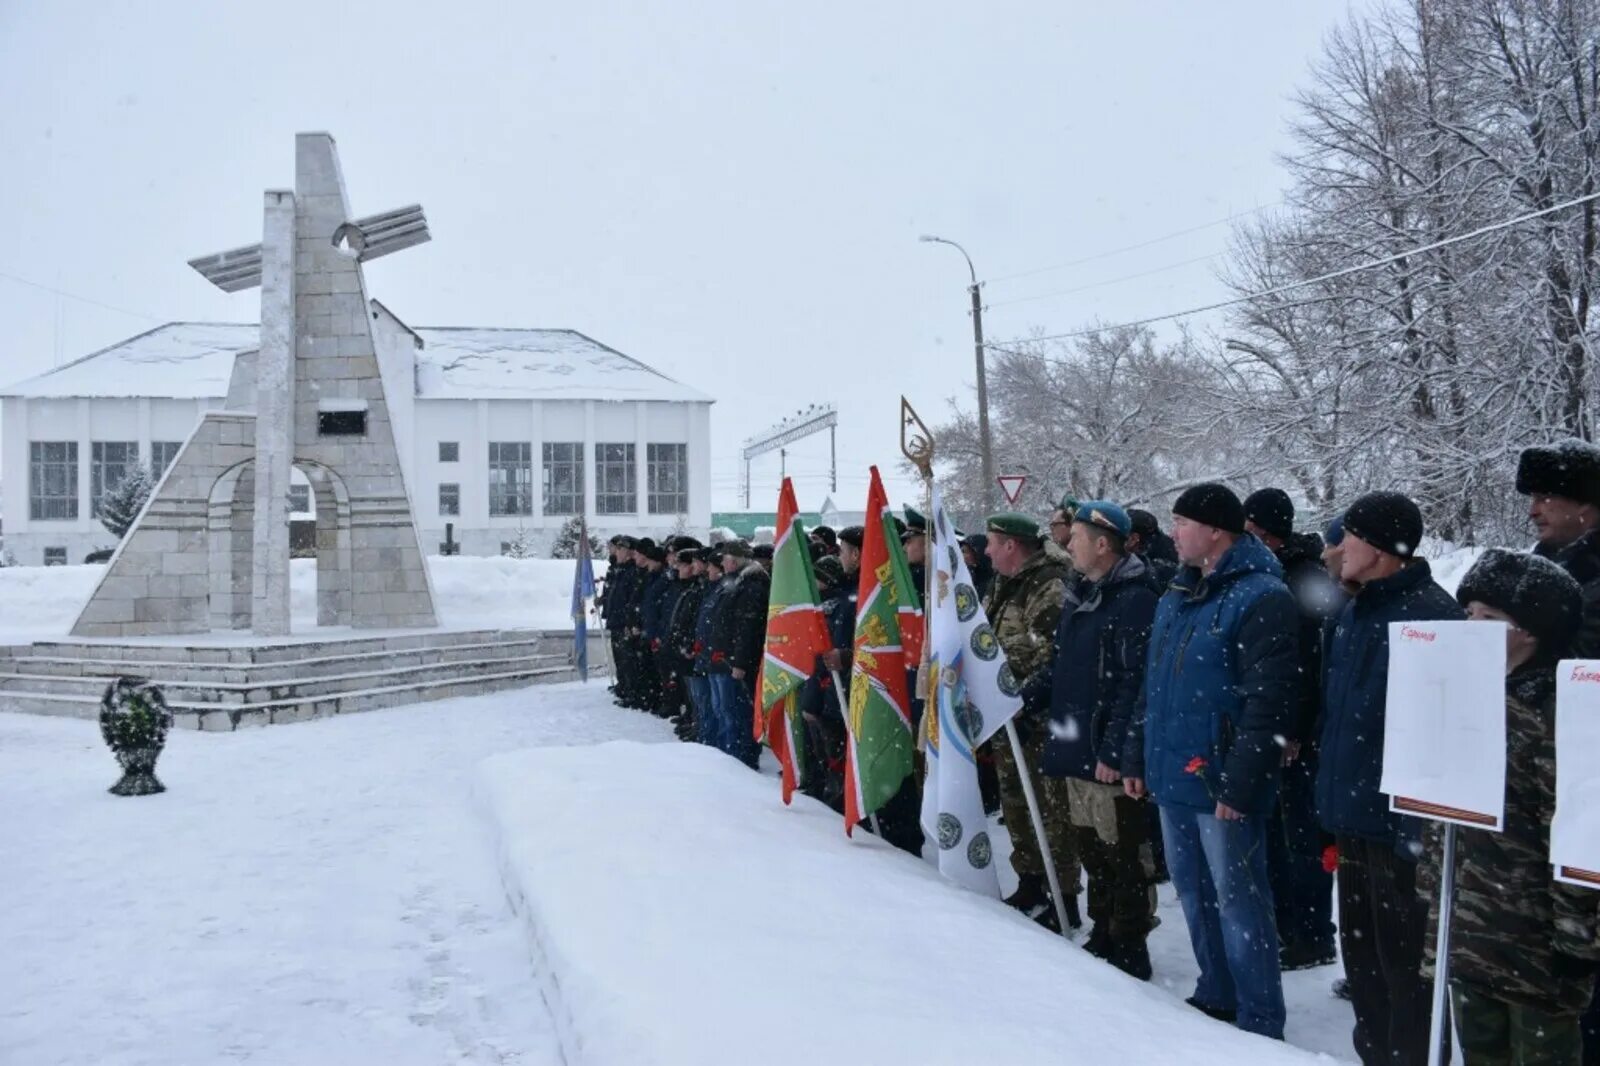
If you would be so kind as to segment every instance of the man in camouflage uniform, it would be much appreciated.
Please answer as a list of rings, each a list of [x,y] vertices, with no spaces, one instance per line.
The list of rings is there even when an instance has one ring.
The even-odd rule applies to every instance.
[[[1505,821],[1503,833],[1466,827],[1457,830],[1455,899],[1451,919],[1450,986],[1455,1008],[1457,1039],[1467,1064],[1578,1063],[1582,1054],[1580,1017],[1591,1000],[1600,945],[1595,942],[1598,895],[1592,890],[1553,881],[1549,860],[1549,829],[1555,803],[1555,671],[1578,637],[1584,602],[1579,583],[1546,558],[1490,548],[1463,578],[1456,595],[1471,620],[1505,621],[1507,626],[1506,732],[1507,746]],[[1425,969],[1431,972],[1439,909],[1437,884],[1442,835],[1434,824],[1418,879],[1419,889],[1430,902]]]
[[[1066,593],[1068,569],[1045,552],[1038,521],[1019,514],[998,514],[987,520],[988,553],[997,575],[985,608],[1015,681],[1023,687],[1035,672],[1047,668]],[[1054,929],[1056,918],[1050,902],[1044,866],[1013,753],[1006,738],[1000,737],[992,743],[1006,827],[1013,843],[1012,864],[1019,877],[1018,888],[1005,902]],[[1065,898],[1062,902],[1072,929],[1081,927],[1078,903],[1082,871],[1072,839],[1065,780],[1044,778],[1038,771],[1048,739],[1047,722],[1018,715],[1017,724],[1055,868]]]

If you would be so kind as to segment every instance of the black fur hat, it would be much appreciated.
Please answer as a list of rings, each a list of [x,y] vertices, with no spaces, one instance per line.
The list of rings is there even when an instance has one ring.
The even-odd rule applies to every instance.
[[[1523,495],[1546,494],[1600,506],[1600,448],[1585,441],[1570,439],[1551,445],[1526,448],[1520,455],[1516,483],[1516,490]]]
[[[1546,658],[1559,658],[1567,653],[1582,621],[1582,591],[1577,581],[1557,564],[1541,556],[1492,547],[1485,551],[1462,578],[1455,597],[1463,607],[1475,601],[1504,612],[1538,640],[1540,653]]]

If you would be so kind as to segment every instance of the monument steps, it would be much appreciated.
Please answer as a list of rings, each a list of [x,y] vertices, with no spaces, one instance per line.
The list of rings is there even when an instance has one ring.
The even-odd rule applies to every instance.
[[[506,631],[448,631],[380,637],[306,640],[244,646],[221,644],[161,645],[52,642],[0,650],[0,709],[25,713],[90,718],[98,716],[100,695],[112,677],[128,674],[149,677],[163,685],[177,726],[217,731],[304,720],[576,679],[570,632]],[[600,673],[603,659],[598,633],[590,637],[592,661]],[[272,661],[251,662],[262,655]]]
[[[110,677],[132,672],[174,684],[196,681],[238,685],[261,684],[314,678],[350,676],[389,666],[417,666],[532,657],[549,647],[543,638],[538,636],[523,640],[475,643],[390,651],[368,651],[256,664],[206,663],[170,659],[144,660],[107,654],[88,657],[54,654],[33,654],[30,648],[10,659],[0,659],[0,689],[8,675],[19,674],[46,677]]]

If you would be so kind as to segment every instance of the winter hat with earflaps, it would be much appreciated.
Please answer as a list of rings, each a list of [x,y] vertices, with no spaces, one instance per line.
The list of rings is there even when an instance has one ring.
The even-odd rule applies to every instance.
[[[1520,455],[1516,483],[1517,492],[1524,495],[1553,495],[1589,504],[1600,505],[1600,448],[1576,438],[1551,445],[1526,448]]]
[[[1385,491],[1367,493],[1356,500],[1343,514],[1343,530],[1346,536],[1354,536],[1380,551],[1405,559],[1411,559],[1418,548],[1424,532],[1424,524],[1420,510],[1412,500],[1401,493]]]
[[[1476,601],[1509,615],[1517,626],[1537,638],[1540,653],[1546,658],[1560,658],[1568,651],[1582,621],[1582,591],[1577,581],[1557,564],[1540,556],[1491,547],[1485,551],[1462,578],[1455,597],[1463,607]]]

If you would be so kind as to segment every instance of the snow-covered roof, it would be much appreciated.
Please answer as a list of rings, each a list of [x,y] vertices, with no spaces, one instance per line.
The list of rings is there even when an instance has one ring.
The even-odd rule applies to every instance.
[[[540,398],[712,402],[712,398],[574,330],[417,327],[424,346],[416,353],[418,399],[475,398]],[[140,397],[199,398],[226,396],[235,355],[258,348],[259,328],[253,324],[179,322],[167,324],[0,391],[0,395],[16,397]]]

